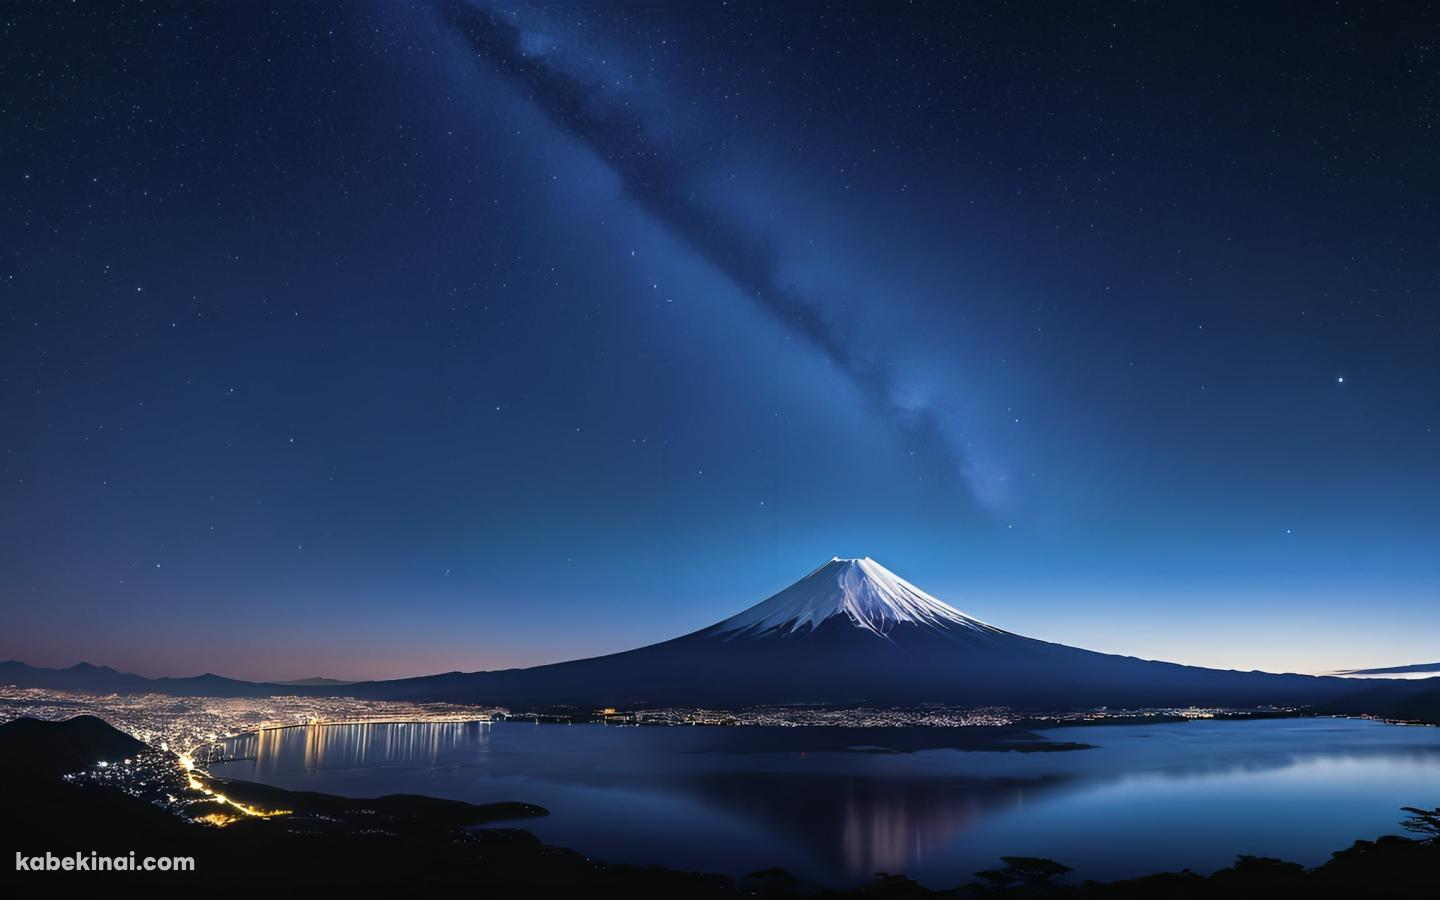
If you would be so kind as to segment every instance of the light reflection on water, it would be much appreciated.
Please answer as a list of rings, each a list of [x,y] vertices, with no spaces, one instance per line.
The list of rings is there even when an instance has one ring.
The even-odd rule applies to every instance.
[[[254,780],[263,780],[267,772],[294,766],[297,760],[304,771],[313,772],[328,769],[345,769],[372,766],[437,766],[443,760],[482,750],[489,739],[490,722],[385,723],[335,725],[313,724],[270,728],[222,741],[225,757],[252,760]]]
[[[1097,745],[1090,750],[1038,753],[927,750],[913,753],[807,752],[805,729],[786,729],[787,750],[745,728],[644,728],[516,723],[373,724],[276,729],[231,740],[227,749],[248,759],[213,767],[215,774],[354,796],[415,792],[478,802],[524,800],[549,807],[553,816],[524,823],[543,839],[607,860],[740,874],[777,866],[828,884],[862,881],[879,871],[902,872],[939,887],[960,885],[1004,855],[1045,855],[1075,867],[1080,877],[1113,878],[1188,867],[1205,872],[1226,865],[1239,853],[1279,856],[1314,865],[1353,840],[1398,832],[1399,805],[1440,805],[1440,729],[1405,728],[1358,721],[1306,719],[1056,729],[1051,738]]]

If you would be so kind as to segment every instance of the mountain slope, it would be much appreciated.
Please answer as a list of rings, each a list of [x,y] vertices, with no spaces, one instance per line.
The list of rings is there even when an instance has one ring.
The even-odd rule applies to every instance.
[[[772,598],[712,626],[670,641],[612,655],[526,669],[436,676],[358,686],[376,696],[470,700],[505,705],[560,703],[624,706],[678,705],[831,704],[908,705],[912,704],[1001,705],[1050,709],[1075,706],[1212,706],[1307,705],[1353,692],[1357,686],[1342,679],[1204,669],[1093,652],[1016,635],[972,618],[913,586],[870,559],[833,559]]]
[[[1006,634],[964,614],[915,587],[868,558],[847,560],[836,557],[780,593],[702,632],[730,639],[812,631],[831,618],[842,616],[855,626],[884,637],[895,627],[903,624],[924,627],[938,632],[953,628],[984,634]]]
[[[226,696],[261,696],[279,694],[340,695],[378,699],[447,700],[526,708],[546,705],[739,707],[764,704],[1005,706],[1049,710],[1073,707],[1304,706],[1328,703],[1368,690],[1364,683],[1342,678],[1215,670],[1095,652],[1025,637],[980,621],[931,596],[870,559],[833,559],[767,600],[709,627],[665,642],[605,656],[522,669],[467,673],[455,672],[407,679],[339,684],[256,684],[209,675],[182,679],[150,679],[84,664],[64,670],[37,669],[17,663],[0,663],[0,683],[107,692]]]

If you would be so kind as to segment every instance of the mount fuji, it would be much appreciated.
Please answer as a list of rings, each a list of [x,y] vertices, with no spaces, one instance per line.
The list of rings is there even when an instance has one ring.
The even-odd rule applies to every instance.
[[[628,708],[669,705],[732,707],[761,704],[900,705],[934,703],[1031,708],[1308,705],[1355,691],[1344,679],[1207,669],[1095,652],[1025,637],[975,619],[921,590],[873,560],[834,558],[773,597],[709,627],[665,642],[611,655],[523,669],[441,675],[351,686],[371,697],[457,699],[502,705],[569,703]]]
[[[466,702],[526,709],[563,705],[630,708],[677,706],[732,708],[760,705],[907,706],[926,704],[1052,710],[1079,707],[1233,707],[1330,705],[1365,691],[1391,692],[1346,678],[1208,669],[1091,651],[1022,636],[973,618],[916,587],[873,560],[834,558],[772,597],[712,626],[671,640],[620,653],[522,669],[440,674],[399,680],[340,683],[259,684],[214,676],[151,679],[84,664],[63,670],[39,669],[16,662],[0,663],[0,683],[108,692],[225,696],[294,694]],[[1406,682],[1406,690],[1429,688],[1434,680]],[[1380,705],[1373,697],[1359,708]]]

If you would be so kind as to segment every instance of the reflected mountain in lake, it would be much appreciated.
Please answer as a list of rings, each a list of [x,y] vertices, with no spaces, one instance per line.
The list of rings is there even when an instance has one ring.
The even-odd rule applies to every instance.
[[[838,747],[872,745],[882,737],[841,735],[838,730],[462,723],[313,726],[273,730],[229,740],[226,750],[242,759],[212,767],[217,775],[353,796],[417,793],[481,802],[521,800],[547,806],[553,815],[524,824],[544,840],[605,860],[741,874],[775,866],[830,884],[859,884],[878,871],[901,872],[941,888],[962,883],[1003,855],[1047,856],[1074,866],[1079,877],[1106,879],[1187,867],[1206,872],[1227,865],[1239,853],[1273,855],[1315,864],[1355,838],[1398,832],[1400,805],[1433,805],[1440,778],[1440,729],[1397,727],[1367,721],[1295,719],[1051,729],[1045,738],[1093,746],[1066,752],[1030,753],[945,749],[944,729],[921,729],[919,738],[891,729],[893,743],[918,742],[916,752],[862,752]]]
[[[994,814],[1040,801],[1048,793],[1062,788],[1069,779],[1054,776],[1030,781],[1015,779],[960,779],[759,773],[719,773],[698,776],[686,787],[707,804],[785,833],[829,871],[844,873],[848,880],[863,881],[878,872],[902,873],[912,870],[913,862]]]

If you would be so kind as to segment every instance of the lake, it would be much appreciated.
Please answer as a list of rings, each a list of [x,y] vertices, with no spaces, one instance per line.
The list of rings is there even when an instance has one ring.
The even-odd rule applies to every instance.
[[[1007,752],[943,749],[896,753],[875,748],[808,750],[806,729],[535,724],[515,722],[313,726],[272,730],[231,740],[232,752],[254,757],[210,767],[217,776],[356,797],[411,792],[481,803],[515,799],[546,806],[552,815],[522,824],[543,840],[603,860],[741,875],[779,866],[802,878],[839,886],[867,881],[874,872],[904,873],[936,888],[968,883],[976,870],[996,867],[1001,855],[1044,856],[1074,867],[1079,878],[1111,879],[1185,868],[1205,873],[1229,865],[1237,854],[1275,856],[1314,866],[1358,839],[1399,833],[1400,807],[1440,805],[1440,728],[1410,727],[1355,720],[1304,718],[1056,728],[1038,732],[1044,739],[1093,745],[1064,752]],[[815,728],[815,746],[835,744]]]

